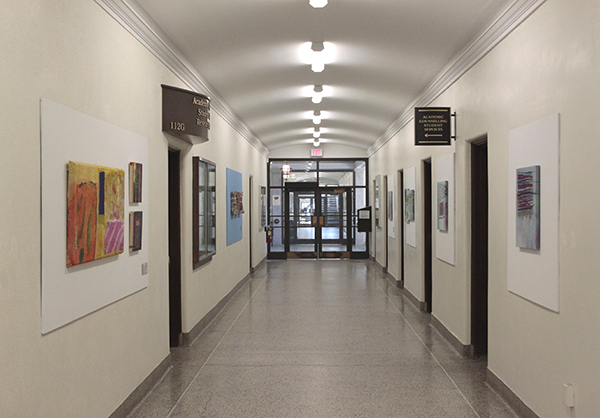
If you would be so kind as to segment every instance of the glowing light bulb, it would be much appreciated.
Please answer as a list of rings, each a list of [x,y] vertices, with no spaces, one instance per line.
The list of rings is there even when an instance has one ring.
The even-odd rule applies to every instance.
[[[314,8],[321,8],[325,7],[328,3],[328,0],[309,0],[309,4]]]
[[[319,125],[321,123],[322,119],[321,120],[321,115],[320,111],[314,111],[313,118],[313,122],[315,125]]]

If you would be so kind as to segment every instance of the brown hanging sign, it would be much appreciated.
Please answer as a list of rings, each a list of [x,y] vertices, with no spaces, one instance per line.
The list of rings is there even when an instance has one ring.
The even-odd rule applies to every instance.
[[[165,85],[162,85],[163,101],[163,119],[162,130],[167,133],[192,144],[197,144],[208,141],[208,132],[210,128],[210,98],[204,95],[197,93]]]
[[[447,107],[440,107],[438,108],[415,108],[415,146],[424,146],[451,145],[451,109]]]

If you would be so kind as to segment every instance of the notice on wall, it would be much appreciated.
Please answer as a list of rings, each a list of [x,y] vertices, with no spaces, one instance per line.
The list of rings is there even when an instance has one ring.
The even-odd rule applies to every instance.
[[[447,107],[442,107],[438,108],[415,108],[415,146],[436,146],[440,145],[444,146],[451,145],[451,130],[450,126],[451,116],[451,110]]]

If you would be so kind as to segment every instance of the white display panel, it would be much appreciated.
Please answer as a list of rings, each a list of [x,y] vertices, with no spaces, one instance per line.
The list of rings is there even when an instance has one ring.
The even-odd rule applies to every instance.
[[[148,227],[151,221],[148,208],[148,142],[146,138],[46,99],[41,99],[41,169],[42,218],[41,235],[42,247],[41,292],[42,334],[47,333],[140,290],[148,286]],[[66,268],[67,165],[69,161],[112,167],[125,170],[125,251],[118,255]],[[128,252],[129,232],[129,211],[143,211],[142,249],[134,252]],[[142,163],[142,191],[143,201],[139,203],[129,203],[129,184],[128,175],[130,162]]]
[[[437,227],[435,228],[436,246],[436,257],[441,260],[455,266],[455,180],[454,176],[455,154],[453,153],[439,158],[435,161],[436,171],[435,183],[432,188],[434,192],[432,201],[433,205],[433,216],[436,218],[432,225],[437,226],[437,197],[437,182],[448,181],[447,198],[447,231],[442,231]]]
[[[560,130],[559,114],[551,116],[510,131],[509,136],[508,199],[508,290],[516,294],[554,311],[559,312],[559,147]],[[516,243],[516,219],[517,201],[516,170],[525,167],[536,166],[540,165],[540,205],[541,209],[540,230],[540,250],[532,250],[519,248]]]
[[[415,191],[415,196],[414,200],[415,207],[414,212],[415,220],[408,222],[407,223],[408,219],[405,219],[405,238],[406,244],[414,248],[417,248],[417,237],[416,220],[417,216],[416,203],[416,167],[411,167],[406,170],[405,175],[405,182],[404,186],[405,190],[409,189]],[[404,198],[405,194],[403,190],[404,209],[406,214],[406,207],[407,203]]]

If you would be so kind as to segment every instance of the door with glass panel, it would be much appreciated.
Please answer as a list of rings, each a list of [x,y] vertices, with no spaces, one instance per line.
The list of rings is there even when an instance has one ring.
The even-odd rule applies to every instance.
[[[331,189],[319,188],[317,184],[302,183],[298,184],[291,184],[286,187],[286,250],[288,258],[349,258],[351,250],[349,207],[351,207],[350,191],[343,188]]]
[[[329,257],[334,258],[368,258],[368,233],[358,231],[358,209],[368,206],[368,162],[364,159],[330,159],[308,160],[304,159],[286,160],[269,160],[269,180],[267,188],[269,192],[268,224],[272,231],[268,246],[268,258],[272,259]]]
[[[317,258],[317,209],[318,201],[317,190],[314,184],[306,183],[300,183],[286,186],[285,217],[285,245],[288,258]]]
[[[349,217],[351,210],[352,201],[351,196],[351,189],[341,188],[330,189],[320,188],[319,193],[318,221],[317,242],[320,258],[349,258],[351,250],[351,235]]]

